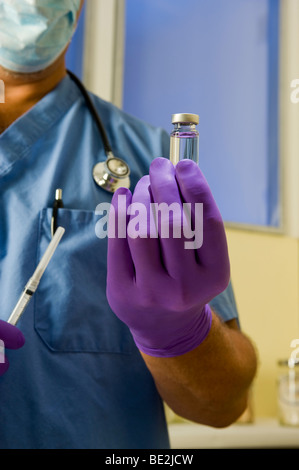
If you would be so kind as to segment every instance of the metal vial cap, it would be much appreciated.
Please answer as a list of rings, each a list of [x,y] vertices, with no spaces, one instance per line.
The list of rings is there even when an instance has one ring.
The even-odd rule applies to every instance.
[[[172,124],[179,123],[186,123],[199,124],[199,117],[197,114],[185,113],[178,113],[172,115]]]

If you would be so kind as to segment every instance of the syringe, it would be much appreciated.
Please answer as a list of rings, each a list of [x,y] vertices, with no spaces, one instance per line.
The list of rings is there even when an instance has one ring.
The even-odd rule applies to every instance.
[[[27,283],[15,307],[8,320],[8,324],[9,323],[15,326],[26,308],[29,302],[34,294],[47,267],[65,231],[65,229],[61,227],[58,227],[42,258],[32,276]]]

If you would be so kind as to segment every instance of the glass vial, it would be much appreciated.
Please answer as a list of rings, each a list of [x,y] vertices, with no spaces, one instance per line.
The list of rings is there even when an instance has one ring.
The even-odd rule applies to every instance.
[[[199,116],[195,114],[185,113],[172,114],[172,123],[174,126],[173,130],[170,135],[170,160],[175,166],[181,159],[190,159],[199,164],[199,134],[196,127],[199,122]]]

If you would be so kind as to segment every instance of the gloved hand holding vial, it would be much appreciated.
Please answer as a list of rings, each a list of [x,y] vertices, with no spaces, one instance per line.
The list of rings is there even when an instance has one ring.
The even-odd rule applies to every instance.
[[[108,262],[107,297],[112,309],[121,320],[128,325],[138,348],[146,354],[158,357],[170,357],[186,353],[199,345],[208,334],[211,326],[211,311],[208,303],[228,286],[230,275],[230,266],[225,231],[221,216],[208,185],[198,166],[198,147],[199,135],[195,126],[199,121],[198,115],[185,113],[172,115],[172,122],[175,127],[170,136],[170,159],[158,158],[151,163],[149,175],[142,178],[137,185],[133,194],[123,188],[115,193],[112,202],[118,222],[130,223],[130,204],[136,202],[144,206],[148,215],[139,231],[140,236],[131,238],[128,229],[126,238],[110,238],[108,244]],[[190,204],[191,226],[196,230],[202,230],[202,244],[191,249],[186,249],[186,240],[183,225],[186,221],[185,204]],[[196,204],[203,204],[203,218],[201,226],[196,228],[195,212]],[[119,212],[117,198],[125,194],[127,203],[126,212]],[[153,236],[151,222],[154,218],[157,223],[157,237]],[[168,224],[170,229],[167,237],[163,237],[162,230]],[[163,211],[153,214],[153,210],[166,206],[170,210]],[[179,214],[171,214],[171,207],[180,207]]]
[[[140,237],[108,238],[108,261],[107,298],[114,313],[129,327],[138,348],[146,354],[158,357],[169,357],[183,354],[197,347],[208,335],[211,325],[211,312],[208,302],[228,286],[230,275],[230,266],[225,231],[221,216],[204,176],[196,163],[190,160],[179,161],[175,167],[167,158],[157,158],[151,163],[149,175],[142,178],[137,185],[132,196],[129,190],[122,188],[115,193],[112,201],[117,219],[121,224],[125,220],[129,225],[131,216],[124,212],[118,212],[118,196],[126,195],[127,207],[133,202],[141,203],[147,210],[147,214],[151,213],[153,203],[170,205],[174,203],[180,206],[183,215],[183,203],[189,202],[192,206],[196,203],[203,203],[203,243],[199,249],[185,249],[186,237],[176,238],[173,234],[182,223],[183,217],[170,216],[168,220],[162,220],[171,213],[162,212],[157,237],[150,237],[148,219],[138,231],[143,233]],[[173,230],[169,230],[169,238],[161,238],[161,227],[168,222]]]

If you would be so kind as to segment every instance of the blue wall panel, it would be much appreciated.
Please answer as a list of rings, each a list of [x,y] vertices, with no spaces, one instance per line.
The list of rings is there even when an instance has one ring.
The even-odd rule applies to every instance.
[[[126,28],[124,94],[124,110],[152,124],[164,127],[167,131],[171,131],[171,114],[179,112],[189,112],[200,114],[200,166],[209,182],[224,219],[227,221],[258,225],[279,225],[278,201],[279,197],[278,176],[278,109],[277,105],[278,89],[278,32],[279,0],[175,0],[126,0]]]

